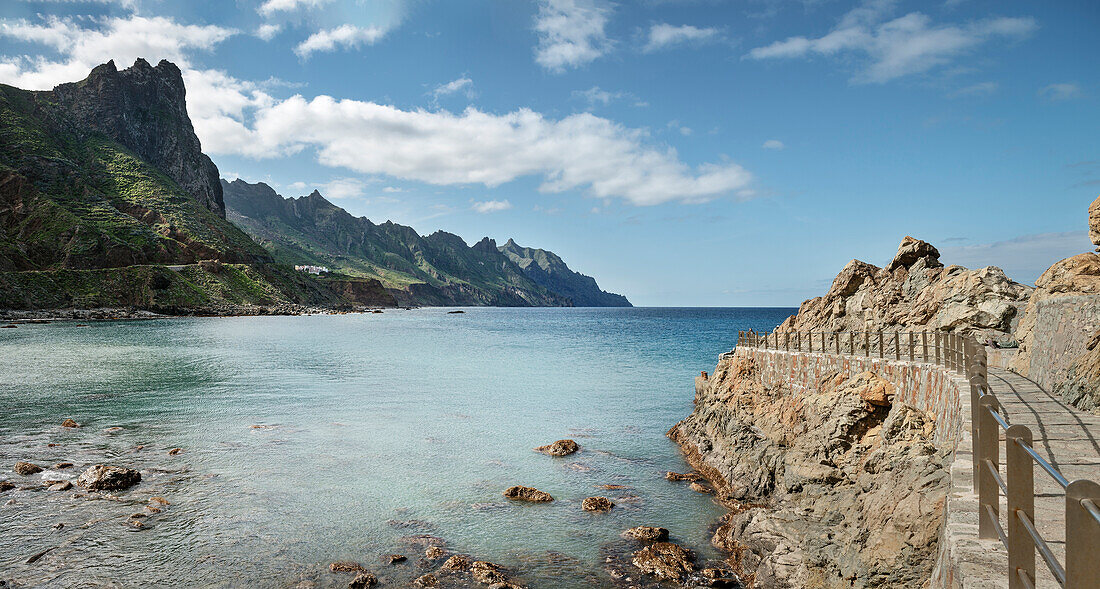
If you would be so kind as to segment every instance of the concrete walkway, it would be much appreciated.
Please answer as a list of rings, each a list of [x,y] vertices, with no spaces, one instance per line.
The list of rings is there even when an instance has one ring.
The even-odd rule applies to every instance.
[[[1003,369],[989,368],[988,380],[990,387],[1006,411],[1008,423],[1025,425],[1031,429],[1036,451],[1062,473],[1070,482],[1081,477],[1100,481],[1100,417],[1075,409],[1027,378]],[[1036,463],[1034,472],[1035,488],[1035,519],[1038,530],[1063,565],[1065,564],[1065,501],[1063,489]],[[1036,554],[1037,587],[1059,587],[1039,555]],[[1005,476],[1003,460],[1004,437],[1002,431],[1001,442],[1002,454],[1001,475]],[[1003,523],[1007,507],[1002,496],[1001,509]],[[1007,555],[1003,564],[1007,569]]]

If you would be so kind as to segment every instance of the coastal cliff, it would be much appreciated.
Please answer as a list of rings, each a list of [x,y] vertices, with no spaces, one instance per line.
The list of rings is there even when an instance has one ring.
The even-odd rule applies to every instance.
[[[894,385],[870,372],[850,376],[832,372],[808,388],[765,383],[755,359],[737,353],[723,357],[711,378],[697,378],[694,412],[670,430],[668,436],[680,445],[688,462],[711,482],[731,512],[723,517],[712,541],[715,546],[729,553],[729,563],[747,586],[762,588],[919,586],[929,579],[934,563],[946,492],[948,449],[933,444],[934,416],[896,399]]]
[[[805,301],[797,313],[782,324],[776,331],[855,331],[928,329],[975,335],[980,340],[1009,341],[1033,288],[1009,279],[1000,268],[993,266],[972,270],[957,265],[945,266],[941,263],[939,251],[927,242],[907,236],[903,239],[894,258],[883,268],[858,260],[852,260],[840,272],[825,295]]]

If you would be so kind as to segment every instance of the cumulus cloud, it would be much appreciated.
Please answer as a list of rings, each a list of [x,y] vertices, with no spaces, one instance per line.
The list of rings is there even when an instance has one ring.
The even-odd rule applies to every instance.
[[[1070,100],[1084,96],[1080,88],[1076,83],[1056,83],[1044,87],[1039,90],[1039,95],[1044,98],[1051,101],[1061,101]]]
[[[266,41],[270,40],[281,31],[281,26],[276,24],[262,24],[256,29],[255,34],[258,37]]]
[[[327,52],[339,49],[346,49],[358,47],[365,44],[370,46],[382,39],[388,33],[387,29],[375,26],[361,27],[349,24],[345,24],[333,29],[322,30],[309,36],[306,40],[297,45],[294,52],[303,59],[307,59],[315,52]]]
[[[321,186],[320,190],[323,196],[332,199],[342,199],[361,197],[365,192],[366,183],[361,180],[354,178],[336,178]]]
[[[488,201],[479,201],[473,202],[472,209],[479,213],[483,214],[497,212],[512,209],[513,207],[511,203],[507,200],[490,200]]]
[[[785,148],[785,145],[782,141],[774,139],[770,139],[763,142],[762,148],[772,150],[781,150]]]
[[[440,97],[457,93],[463,93],[469,98],[474,98],[473,81],[469,78],[464,76],[449,82],[438,86],[432,90],[431,94],[436,100]]]
[[[652,25],[648,33],[648,41],[644,49],[648,53],[684,43],[709,41],[718,38],[719,30],[715,28],[702,28],[689,25],[682,25],[678,26],[665,23]]]
[[[268,16],[278,12],[290,12],[305,8],[315,8],[331,2],[333,0],[265,0],[257,10],[261,14]]]
[[[316,150],[319,163],[365,174],[374,174],[438,185],[481,184],[492,188],[524,176],[542,176],[541,192],[554,193],[579,188],[599,198],[619,197],[637,205],[652,205],[672,201],[701,202],[746,189],[752,183],[751,173],[733,162],[706,163],[693,168],[681,161],[674,149],[651,145],[646,131],[627,128],[606,119],[582,112],[556,121],[526,108],[500,115],[469,108],[459,114],[444,111],[404,110],[371,102],[319,96],[310,100],[296,96],[257,110],[251,129],[237,121],[244,133],[231,135],[235,141],[220,141],[209,151],[263,158],[295,153],[308,148]]]
[[[751,50],[745,57],[756,60],[802,58],[814,55],[833,57],[848,54],[862,56],[867,63],[853,78],[854,83],[883,83],[908,75],[923,73],[951,62],[970,50],[998,38],[1021,38],[1033,32],[1038,26],[1033,18],[996,17],[962,24],[936,24],[926,15],[916,11],[892,20],[885,20],[895,4],[888,0],[872,0],[846,14],[832,31],[820,38],[793,37]]]
[[[0,36],[47,46],[65,57],[55,61],[44,58],[16,57],[0,57],[0,81],[27,89],[49,89],[60,83],[83,79],[93,67],[112,59],[121,67],[131,63],[140,57],[153,63],[166,58],[185,68],[188,63],[187,54],[194,50],[208,50],[237,32],[232,29],[211,25],[182,25],[169,18],[131,16],[98,19],[80,19],[48,17],[36,22],[22,19],[0,20]]]
[[[612,44],[606,35],[605,29],[612,11],[611,4],[604,0],[540,0],[534,28],[539,36],[534,58],[538,64],[554,73],[584,65],[602,56],[610,50]]]

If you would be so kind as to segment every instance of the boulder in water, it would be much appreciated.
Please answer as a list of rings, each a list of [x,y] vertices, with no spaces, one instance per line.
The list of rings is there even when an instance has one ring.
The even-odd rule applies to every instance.
[[[533,450],[554,456],[564,456],[572,454],[579,450],[579,446],[573,439],[562,439],[550,444],[538,447]]]
[[[610,511],[614,507],[614,503],[606,497],[600,496],[591,497],[585,498],[582,503],[582,507],[585,511],[602,512]]]
[[[96,465],[89,468],[77,478],[77,485],[90,490],[122,490],[138,484],[141,479],[141,474],[136,470],[129,468],[105,465]]]
[[[26,462],[16,462],[13,469],[18,475],[27,476],[42,472],[43,468],[32,463]]]
[[[553,501],[553,497],[548,493],[536,489],[531,487],[519,486],[513,486],[503,492],[503,496],[509,499],[533,502],[548,502]]]

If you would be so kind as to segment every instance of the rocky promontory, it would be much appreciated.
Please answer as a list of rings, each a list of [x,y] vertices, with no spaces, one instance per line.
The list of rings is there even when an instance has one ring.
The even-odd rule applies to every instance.
[[[698,380],[694,412],[667,433],[681,447],[688,461],[713,484],[719,498],[732,509],[714,535],[713,544],[729,553],[729,563],[745,583],[754,587],[842,586],[847,587],[919,586],[928,579],[934,563],[947,485],[947,451],[932,444],[934,417],[894,399],[893,385],[872,373],[825,375],[814,387],[803,389],[765,385],[752,358],[733,355],[721,360],[713,377]]]
[[[850,261],[838,275],[825,295],[804,301],[797,313],[782,324],[777,331],[857,331],[925,329],[976,335],[980,339],[1009,340],[1033,289],[1009,279],[1001,269],[994,266],[972,270],[957,265],[943,266],[938,249],[926,242],[906,235],[893,259],[883,268],[858,260]]]

